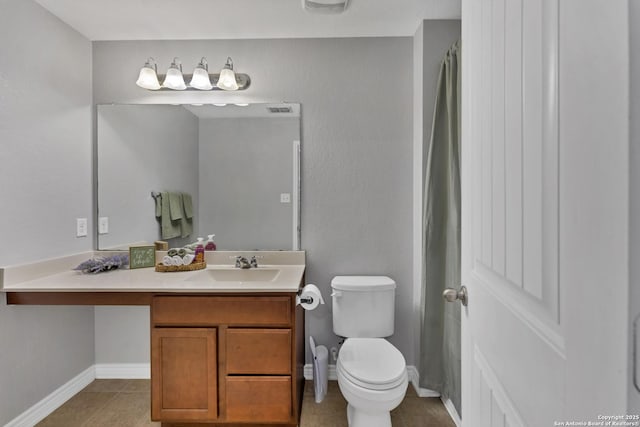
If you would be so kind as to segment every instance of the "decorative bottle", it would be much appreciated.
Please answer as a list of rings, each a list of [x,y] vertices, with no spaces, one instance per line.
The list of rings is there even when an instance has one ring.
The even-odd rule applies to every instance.
[[[204,262],[204,253],[203,238],[199,237],[198,236],[197,240],[195,252],[195,261],[196,263],[200,263]]]
[[[215,234],[210,234],[212,235],[208,235],[208,239],[205,246],[205,251],[215,251],[217,248],[215,243],[213,240],[213,239],[215,236]]]

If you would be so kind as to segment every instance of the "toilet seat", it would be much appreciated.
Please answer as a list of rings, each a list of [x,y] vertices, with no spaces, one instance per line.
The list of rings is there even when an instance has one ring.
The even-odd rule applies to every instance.
[[[373,390],[388,390],[399,386],[407,379],[406,362],[400,351],[383,338],[348,338],[342,346],[337,363],[337,370],[343,375],[345,379],[363,388]]]

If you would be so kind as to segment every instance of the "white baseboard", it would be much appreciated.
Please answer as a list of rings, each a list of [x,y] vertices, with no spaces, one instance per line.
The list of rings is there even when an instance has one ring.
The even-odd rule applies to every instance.
[[[419,373],[416,366],[410,365],[407,368],[410,383],[412,384],[416,393],[420,397],[440,397],[440,393],[429,389],[421,388],[419,385]]]
[[[95,378],[100,379],[150,379],[150,363],[140,363],[136,364],[95,364]]]
[[[95,366],[91,366],[41,400],[5,425],[5,427],[32,427],[49,415],[68,400],[87,386],[95,379]]]
[[[313,380],[313,368],[312,364],[307,364],[305,365],[304,366],[304,376],[305,380]],[[336,366],[335,364],[330,364],[332,365],[328,365],[328,379],[332,381],[337,381]]]
[[[457,411],[453,403],[450,399],[446,399],[442,398],[441,399],[447,411],[451,417],[453,421],[457,427],[461,427],[462,426],[462,422],[460,416]]]

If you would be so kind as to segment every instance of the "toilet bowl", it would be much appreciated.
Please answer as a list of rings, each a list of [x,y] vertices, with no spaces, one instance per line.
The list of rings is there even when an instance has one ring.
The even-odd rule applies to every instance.
[[[348,404],[347,414],[349,427],[391,427],[390,411],[399,405],[402,401],[406,392],[408,381],[405,360],[400,351],[383,338],[349,338],[344,343],[339,354],[336,369],[339,387]]]

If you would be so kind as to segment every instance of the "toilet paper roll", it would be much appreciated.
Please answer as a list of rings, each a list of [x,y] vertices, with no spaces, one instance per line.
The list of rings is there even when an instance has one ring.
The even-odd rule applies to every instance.
[[[306,310],[312,310],[316,308],[319,304],[324,304],[324,301],[320,291],[316,285],[312,284],[307,284],[296,298],[296,305],[300,305]]]

